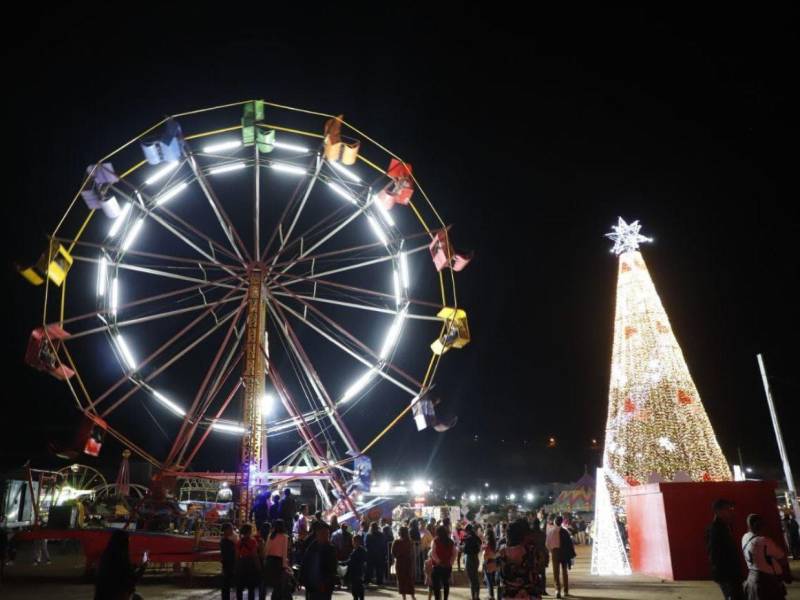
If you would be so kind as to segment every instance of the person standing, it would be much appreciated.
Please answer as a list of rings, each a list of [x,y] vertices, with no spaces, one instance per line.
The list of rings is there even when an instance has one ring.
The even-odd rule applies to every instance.
[[[34,540],[34,553],[35,557],[34,564],[36,566],[43,564],[50,565],[51,561],[48,548],[48,539],[45,538],[41,539]]]
[[[260,587],[261,573],[261,564],[258,543],[253,536],[253,527],[249,523],[243,525],[240,531],[241,535],[236,547],[236,592],[237,600],[243,600],[244,590],[247,589],[248,595],[248,600],[256,600],[255,589]]]
[[[284,496],[279,505],[279,517],[283,520],[286,527],[289,528],[294,522],[295,513],[297,513],[296,502],[292,494],[291,489],[287,487],[284,491]]]
[[[305,551],[301,568],[301,577],[303,585],[307,588],[309,600],[330,600],[334,590],[337,574],[336,550],[330,542],[330,529],[326,523],[320,521],[315,523],[313,540]]]
[[[715,515],[713,520],[706,530],[706,546],[711,568],[711,577],[719,586],[725,600],[744,600],[742,585],[743,579],[739,549],[733,537],[732,526],[734,515],[734,502],[724,499],[717,499],[712,506]]]
[[[742,541],[742,550],[748,569],[748,576],[743,587],[745,598],[749,600],[782,600],[786,595],[786,590],[783,580],[785,575],[790,581],[790,576],[784,553],[772,539],[762,534],[763,528],[763,518],[757,514],[750,514],[747,519],[749,532],[744,534]]]
[[[572,561],[576,556],[571,531],[562,526],[559,532],[560,537],[559,556],[564,593],[565,597],[569,595],[569,570],[572,565]]]
[[[408,594],[414,600],[415,596],[413,561],[412,543],[409,536],[409,532],[408,528],[404,526],[399,529],[398,538],[392,542],[391,554],[395,561],[395,569],[397,578],[398,592],[404,600]]]
[[[353,536],[350,532],[347,523],[342,523],[337,531],[334,532],[331,537],[331,542],[335,547],[337,551],[337,560],[342,561],[346,561],[351,555],[353,547]]]
[[[560,534],[562,520],[560,516],[556,516],[554,521],[548,524],[546,535],[546,547],[550,554],[553,570],[553,575],[557,593],[556,597],[561,599],[561,586],[560,571],[561,567],[560,552],[561,537]]]
[[[386,544],[377,522],[373,522],[370,527],[370,531],[365,537],[365,546],[367,554],[367,568],[365,580],[365,584],[371,583],[374,577],[377,586],[383,586],[383,577],[386,560]]]
[[[446,526],[442,525],[436,529],[436,535],[431,546],[432,578],[433,589],[436,600],[448,600],[449,596],[449,588],[452,571],[452,566],[456,556],[456,550],[449,531]],[[442,598],[442,589],[444,593]]]
[[[422,575],[424,571],[424,563],[429,557],[434,538],[428,526],[427,527],[423,521],[420,530],[420,534],[419,573]]]
[[[230,590],[235,584],[236,548],[238,542],[238,538],[231,523],[225,523],[222,527],[220,543],[220,555],[222,566],[222,588],[221,592],[222,600],[230,600]]]
[[[350,584],[351,593],[354,600],[364,600],[365,595],[364,586],[364,581],[365,567],[367,554],[363,546],[363,542],[361,536],[354,536],[352,539],[353,547],[352,551],[347,562],[347,574]]]
[[[460,551],[465,557],[465,568],[470,584],[472,600],[479,600],[480,590],[480,583],[478,571],[479,567],[479,556],[481,548],[481,540],[477,535],[472,524],[468,524],[465,529],[460,547]]]
[[[261,600],[265,599],[267,588],[272,588],[271,600],[283,600],[286,583],[286,576],[290,569],[289,558],[289,539],[282,519],[278,519],[273,522],[271,531],[264,547],[264,560],[262,592]]]
[[[309,528],[308,521],[308,506],[304,504],[300,505],[300,506],[298,519],[294,522],[293,530],[294,538],[300,542],[303,542],[307,537]]]
[[[787,534],[787,547],[791,553],[794,560],[800,559],[800,527],[793,514],[788,512],[784,520],[784,524]]]
[[[279,494],[275,493],[272,497],[271,502],[269,508],[269,521],[272,523],[279,519],[283,520],[281,516],[281,499]],[[284,527],[286,527],[286,522],[284,519]]]
[[[497,569],[497,551],[498,547],[494,528],[488,527],[486,533],[486,539],[482,546],[483,554],[483,571],[485,583],[489,594],[489,600],[495,600],[496,573]]]
[[[386,545],[386,556],[387,558],[384,564],[384,580],[387,581],[390,579],[391,567],[393,560],[391,550],[394,540],[394,536],[391,524],[391,519],[383,518],[381,520],[382,525],[381,532],[384,538]]]
[[[538,518],[534,518],[529,535],[530,538],[529,543],[535,558],[535,563],[541,584],[541,590],[546,596],[546,569],[549,563],[549,553],[546,544],[546,537],[545,533],[541,528],[541,524]]]
[[[112,532],[108,543],[100,558],[97,571],[94,600],[126,599],[130,597],[135,590],[136,582],[143,573],[146,567],[146,561],[137,568],[130,563],[129,546],[129,535],[127,531],[117,529]]]

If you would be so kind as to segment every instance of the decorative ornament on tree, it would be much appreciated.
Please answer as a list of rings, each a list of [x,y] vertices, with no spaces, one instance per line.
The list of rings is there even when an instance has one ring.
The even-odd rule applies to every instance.
[[[612,232],[605,235],[614,242],[614,246],[611,251],[618,255],[627,253],[637,251],[641,242],[652,242],[653,240],[640,234],[641,227],[637,219],[629,224],[619,216],[617,225],[612,227]]]
[[[626,326],[624,332],[626,340],[627,339],[628,339],[637,333],[637,328],[632,326]]]
[[[621,262],[621,266],[620,269],[622,273],[630,272],[631,268],[629,264],[625,262]]]
[[[630,397],[627,397],[624,402],[624,411],[627,413],[633,413],[636,409],[636,407],[633,401],[632,401]]]
[[[684,406],[692,404],[694,400],[690,394],[683,390],[678,390],[678,400],[680,404]]]
[[[658,332],[658,333],[665,334],[670,332],[670,328],[659,321],[656,321],[656,328]]]

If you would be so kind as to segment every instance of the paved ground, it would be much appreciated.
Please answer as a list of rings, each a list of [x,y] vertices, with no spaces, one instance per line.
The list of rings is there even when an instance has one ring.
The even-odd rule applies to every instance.
[[[33,567],[31,548],[21,547],[16,565],[6,568],[6,578],[0,585],[0,599],[5,600],[35,600],[41,598],[57,598],[61,600],[83,600],[93,598],[92,584],[81,583],[82,559],[74,548],[51,546],[52,565]],[[588,575],[590,555],[587,547],[578,547],[578,558],[570,576],[571,597],[577,599],[630,600],[716,600],[722,596],[713,582],[665,582],[654,578],[638,576],[601,578]],[[137,591],[147,600],[160,599],[186,600],[219,598],[219,591],[215,589],[213,575],[218,565],[205,565],[190,579],[184,574],[165,571],[147,576]],[[463,573],[456,573],[456,585],[451,594],[453,600],[468,600],[469,594]],[[389,600],[400,597],[390,588],[368,590],[366,596]],[[800,582],[789,586],[788,600],[800,600]],[[347,592],[335,593],[334,600],[345,600],[351,598]],[[800,578],[800,561],[794,561],[795,578]],[[420,589],[417,598],[427,600],[427,591]],[[548,591],[554,592],[548,572]],[[480,597],[485,600],[487,594],[483,590]]]

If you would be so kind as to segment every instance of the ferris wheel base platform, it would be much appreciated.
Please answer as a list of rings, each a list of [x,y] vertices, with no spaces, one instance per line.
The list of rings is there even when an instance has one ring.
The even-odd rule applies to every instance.
[[[198,540],[193,536],[154,532],[129,531],[129,549],[130,559],[133,564],[141,564],[144,552],[148,553],[149,563],[169,563],[173,564],[220,561],[219,538],[202,537]],[[87,572],[94,569],[107,545],[114,528],[98,529],[53,529],[42,528],[18,533],[15,540],[61,540],[74,539],[80,542],[83,550]]]

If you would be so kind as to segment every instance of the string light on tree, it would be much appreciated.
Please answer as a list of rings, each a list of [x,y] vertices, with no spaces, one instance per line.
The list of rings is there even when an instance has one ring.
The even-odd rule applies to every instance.
[[[595,509],[595,532],[593,538],[591,569],[591,575],[631,575],[631,570],[626,552],[620,535],[606,482],[606,477],[602,468],[598,468],[596,480]]]
[[[675,480],[676,473],[686,473],[693,481],[731,480],[730,472],[663,306],[638,247],[651,239],[640,234],[641,227],[638,221],[627,223],[621,217],[611,233],[605,235],[614,242],[613,250],[619,258],[615,319],[605,445],[603,463],[612,506],[622,508],[621,488],[646,482],[656,475],[665,481]]]

